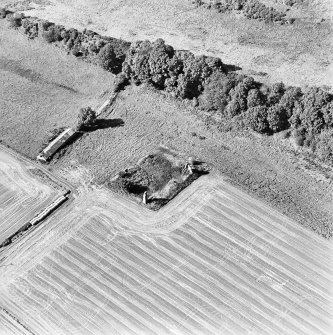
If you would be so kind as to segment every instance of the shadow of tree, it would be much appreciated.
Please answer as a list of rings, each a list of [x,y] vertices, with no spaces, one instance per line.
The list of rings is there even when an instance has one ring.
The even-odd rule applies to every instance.
[[[124,126],[124,122],[122,119],[119,118],[115,119],[97,119],[94,124],[93,126],[85,127],[80,131],[87,132],[92,132],[101,129],[113,128],[118,127]]]
[[[231,64],[227,64],[223,63],[222,68],[227,72],[234,72],[240,70],[242,70],[242,68],[236,65]]]

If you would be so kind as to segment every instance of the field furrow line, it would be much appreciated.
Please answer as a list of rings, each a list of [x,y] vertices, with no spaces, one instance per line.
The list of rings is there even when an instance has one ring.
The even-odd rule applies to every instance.
[[[318,245],[322,245],[322,249],[326,249],[326,252],[332,250],[332,246],[322,238],[312,233],[313,232],[306,229],[289,218],[261,201],[255,199],[244,192],[239,190],[227,183],[223,183],[220,188],[224,191],[216,193],[216,198],[219,202],[223,203],[229,200],[233,204],[234,208],[241,210],[239,211],[245,210],[251,213],[257,217],[258,221],[263,223],[263,226],[267,227],[267,222],[274,222],[274,225],[270,225],[270,227],[274,233],[276,229],[282,231],[288,235],[293,235],[300,241],[308,242],[309,240],[318,241]]]
[[[141,290],[138,290],[134,285],[133,290],[127,289],[129,288],[124,289],[122,282],[124,278],[128,278],[127,271],[127,267],[124,271],[124,268],[119,268],[120,265],[114,262],[113,261],[111,265],[107,264],[107,265],[112,267],[114,272],[116,266],[122,272],[122,278],[119,278],[118,282],[119,292],[120,296],[122,294],[124,299],[130,299],[133,295],[142,294]],[[145,308],[148,309],[148,313],[151,309],[151,303],[156,303],[156,299],[162,299],[159,304],[159,305],[163,306],[163,302],[167,302],[165,299],[170,299],[170,292],[166,292],[163,296],[164,298],[157,296],[163,292],[165,288],[160,287],[161,293],[159,290],[153,294],[155,294],[154,298],[149,301],[145,300],[148,298],[144,295],[138,296],[136,303],[145,304]],[[107,279],[109,284],[116,281],[115,274],[113,273],[112,277],[107,273],[100,269],[101,275]],[[179,314],[182,313],[178,308],[175,314],[174,312],[174,316],[178,317]],[[175,308],[174,305],[168,302],[168,303],[170,307]],[[133,281],[135,274],[135,270],[131,278]],[[143,283],[147,283],[146,279]],[[160,307],[156,309],[160,311]],[[144,290],[143,293],[147,293]],[[120,257],[120,255],[117,256]]]
[[[53,304],[58,301],[62,308],[67,307],[67,312],[72,304],[71,296],[68,292],[72,289],[72,287],[58,278],[57,279],[57,283],[52,280],[51,272],[40,266],[40,267],[37,273],[33,273],[34,279],[30,281],[30,285],[37,286],[40,290],[43,289],[43,293],[49,296],[47,307],[43,309],[42,314],[46,311],[50,315],[55,317],[52,311],[48,310],[53,308]],[[111,324],[100,318],[94,323],[94,330],[98,329],[98,325],[101,325],[102,320],[108,329],[112,328]],[[74,321],[78,323],[73,328],[75,333],[82,326],[82,322]],[[115,329],[112,329],[113,333],[117,333]],[[63,325],[62,329],[68,328],[64,325]],[[61,318],[56,317],[56,320],[61,320]],[[73,315],[73,322],[75,319]],[[114,317],[113,320],[116,324],[118,323],[114,321]],[[95,334],[95,331],[92,332]]]
[[[203,268],[203,265],[193,265],[194,261],[192,252],[188,253],[189,258],[180,247],[173,243],[172,243],[171,247],[160,242],[160,247],[163,251],[163,254],[167,254],[172,257],[173,253],[173,250],[177,250],[178,254],[173,257],[187,258],[188,261],[178,273],[184,276],[188,275],[185,279],[193,281],[197,285],[201,286],[203,289],[207,289],[209,287],[210,294],[214,294],[210,301],[211,305],[215,301],[217,301],[217,306],[223,300],[224,303],[229,303],[233,309],[237,309],[238,313],[241,313],[242,318],[248,319],[249,323],[253,321],[251,316],[246,312],[247,306],[247,302],[244,301],[243,296],[238,295],[238,289],[234,290],[234,294],[233,296],[223,288],[219,285],[223,279],[223,277],[218,277],[219,279],[217,282],[212,280],[207,274],[207,272],[202,272]],[[266,319],[262,314],[264,309],[261,308],[260,314],[256,315],[258,320],[261,319],[265,320],[269,323],[269,319]],[[203,287],[200,283],[205,282],[207,286]],[[263,330],[266,334],[268,329],[264,330],[265,325]],[[183,269],[184,273],[180,273]],[[192,267],[188,264],[191,263]],[[239,312],[242,310],[244,312]]]
[[[81,270],[81,279],[77,279],[80,283],[80,288],[86,286],[93,290],[97,294],[101,297],[100,306],[108,305],[111,301],[106,297],[109,295],[113,298],[115,298],[111,300],[117,300],[118,304],[117,303],[118,308],[122,307],[123,311],[122,313],[126,315],[131,319],[133,323],[137,325],[139,329],[147,327],[147,332],[154,334],[158,334],[159,327],[156,329],[156,325],[150,323],[146,326],[147,319],[140,315],[140,312],[145,313],[149,320],[149,315],[135,306],[132,301],[128,300],[123,302],[122,299],[116,299],[117,293],[113,290],[111,295],[109,292],[110,290],[109,286],[101,282],[102,281],[96,277],[101,277],[103,271],[102,271],[94,264],[85,258],[83,259],[80,253],[78,253],[69,247],[65,246],[67,248],[62,250],[69,256],[73,259],[72,265],[77,264],[77,262],[82,262],[86,267],[89,263],[91,266],[82,271],[83,270],[78,268],[77,274]],[[131,314],[124,312],[129,308],[131,308]],[[88,273],[98,273],[95,277]],[[67,257],[67,262],[72,261]],[[164,328],[160,323],[158,326]],[[85,292],[87,290],[81,289]]]
[[[221,306],[223,306],[228,309],[233,310],[237,317],[230,315],[232,321],[235,322],[234,326],[240,326],[240,319],[246,322],[245,326],[242,325],[244,332],[248,327],[254,326],[250,320],[237,309],[233,308],[233,299],[227,301],[225,292],[219,295],[222,299],[212,293],[212,287],[207,284],[207,278],[198,276],[194,271],[186,266],[186,262],[185,261],[181,267],[177,268],[177,272],[173,272],[174,280],[177,284],[181,282],[188,287],[192,289],[192,293],[195,293],[195,300],[202,300],[207,305],[219,311]],[[157,260],[162,261],[170,266],[176,263],[178,258],[183,258],[178,254],[174,254],[174,252],[166,249],[160,245],[158,251],[156,248],[149,251],[152,256],[156,254]],[[149,248],[145,243],[148,243],[144,240],[139,242]],[[136,263],[140,261],[140,258],[136,259]]]
[[[39,313],[41,306],[36,301],[36,300],[31,297],[31,293],[28,294],[22,290],[16,287],[15,285],[11,284],[11,288],[14,292],[16,297],[19,297],[20,306],[23,302],[26,306],[30,306],[26,309],[22,310],[22,307],[18,306],[14,304],[12,299],[6,304],[10,309],[12,311],[17,315],[19,319],[25,320],[29,320],[29,326],[33,329],[34,333],[42,335],[46,334],[45,327],[45,320],[39,318]]]
[[[286,295],[282,295],[288,301],[282,301],[284,305],[277,305],[277,301],[281,300],[281,291],[277,292],[271,289],[267,294],[258,289],[255,283],[257,277],[256,274],[248,276],[253,270],[249,271],[248,267],[241,267],[241,261],[237,262],[236,260],[231,261],[226,257],[218,258],[220,257],[213,256],[212,247],[212,243],[207,241],[207,239],[201,241],[197,239],[194,244],[198,246],[199,244],[206,246],[208,245],[210,250],[196,249],[194,258],[199,258],[199,264],[204,263],[210,264],[211,260],[216,263],[211,264],[215,271],[209,271],[210,276],[215,277],[215,281],[218,286],[221,278],[217,276],[215,272],[221,272],[221,276],[231,277],[228,281],[228,285],[236,281],[238,286],[233,288],[236,295],[239,286],[243,288],[242,296],[249,294],[253,297],[254,301],[259,300],[264,306],[264,308],[260,307],[262,314],[270,313],[274,320],[276,319],[276,315],[271,310],[273,306],[277,312],[282,309],[286,303],[293,305],[294,303],[293,297],[287,297]],[[304,309],[300,306],[301,311],[300,316],[308,315],[309,311]],[[186,252],[186,244],[183,239],[178,242]],[[304,320],[302,319],[297,323],[303,326]],[[244,276],[248,277],[246,282],[242,279]],[[230,272],[228,269],[228,264],[230,264]],[[276,295],[276,301],[272,298]],[[248,293],[244,294],[244,289]],[[293,329],[293,324],[289,326]],[[265,302],[269,300],[269,303]],[[314,320],[318,322],[318,319]]]
[[[208,246],[211,250],[206,255],[206,262],[214,261],[213,266],[221,265],[225,268],[226,264],[230,264],[231,269],[239,273],[240,278],[246,276],[247,276],[250,281],[252,279],[256,281],[260,276],[262,272],[262,268],[258,269],[252,259],[252,255],[249,251],[244,249],[245,253],[240,250],[243,248],[235,249],[230,247],[229,241],[222,243],[228,247],[224,250],[222,259],[217,256],[213,256],[212,249],[213,247],[219,248],[221,241],[216,238],[216,234],[208,233],[206,229],[204,235],[198,230],[196,231],[197,237],[201,244]],[[271,297],[275,296],[278,301],[283,296],[292,304],[294,303],[294,299],[298,297],[301,293],[291,292],[288,286],[288,292],[283,291],[284,286],[283,284],[279,290],[272,289],[270,293]],[[315,305],[319,310],[316,312],[312,310],[312,315],[317,318],[325,315],[328,320],[330,316],[326,311]],[[256,285],[246,281],[246,285],[251,287],[251,290],[256,293],[259,298],[261,293],[261,292],[257,290]],[[307,314],[310,312],[300,307],[302,311],[302,315]],[[313,303],[309,302],[306,308],[313,307]],[[195,230],[194,224],[190,228]],[[236,251],[234,256],[229,255]],[[245,268],[241,266],[245,264]],[[294,294],[290,297],[290,293]],[[251,261],[250,265],[247,263]],[[193,223],[196,221],[194,218]],[[286,295],[289,292],[288,296]]]
[[[308,292],[308,287],[301,286],[299,282],[300,281],[296,276],[291,276],[287,273],[283,275],[283,272],[277,273],[276,265],[268,260],[268,262],[264,261],[262,255],[256,254],[253,250],[249,253],[247,249],[247,245],[241,244],[235,240],[233,232],[230,232],[226,227],[223,235],[220,230],[216,230],[212,229],[212,225],[216,224],[211,220],[208,222],[203,219],[198,219],[202,223],[207,225],[206,233],[208,234],[211,229],[210,237],[214,240],[216,233],[219,234],[225,238],[230,250],[235,250],[239,253],[242,249],[247,258],[251,257],[250,265],[253,270],[257,269],[255,275],[259,278],[263,273],[263,269],[269,269],[269,271],[273,271],[274,275],[278,275],[284,283],[291,283],[295,287],[300,286],[299,290],[294,294],[298,295],[302,292],[307,292],[306,295],[312,298],[312,305],[317,306],[320,311],[323,315],[330,315],[327,311],[327,300],[323,300],[321,295],[311,292],[313,293]],[[249,260],[245,258],[243,259],[239,259],[238,261],[248,264]],[[217,241],[218,244],[221,241]],[[315,302],[313,299],[315,297]]]
[[[107,258],[102,258],[104,259],[100,262],[105,264],[106,262],[105,267],[110,269],[111,268],[113,269],[112,274],[112,278],[115,278],[116,274],[115,271],[115,267],[120,268],[119,258],[120,259],[124,262],[126,262],[126,254],[123,259],[121,256],[117,251],[116,256],[112,256],[111,263],[109,263]],[[175,287],[171,287],[172,291],[167,293],[166,292],[166,297],[169,298],[173,297],[175,303],[176,301],[177,303],[177,296],[174,296],[173,292]],[[153,305],[157,303],[155,298],[150,298],[149,303],[146,304],[149,309],[153,307],[158,308]],[[137,293],[139,294],[141,293],[134,284],[132,290],[128,293],[132,295]],[[87,237],[80,243],[86,242],[85,243],[86,247],[87,246],[91,245],[92,240]],[[119,246],[117,243],[116,247],[115,251],[119,250]],[[161,264],[155,264],[156,268],[161,266]],[[152,274],[150,273],[151,277],[152,276],[156,275],[154,273]],[[142,297],[138,297],[138,299],[142,299]],[[143,304],[145,302],[141,300],[140,300]],[[182,294],[182,291],[178,293]],[[118,279],[121,280],[120,276]],[[147,283],[145,282],[145,287]],[[175,315],[179,314],[179,312]],[[125,275],[125,273],[122,274]],[[167,273],[164,274],[167,275]],[[165,285],[162,286],[165,287]]]
[[[322,280],[327,280],[322,288],[319,282],[314,283],[311,279],[307,279],[304,274],[300,273],[297,269],[291,267],[289,263],[285,263],[282,259],[275,257],[272,252],[269,255],[270,260],[266,255],[267,253],[263,250],[261,250],[260,245],[253,245],[253,255],[258,250],[258,254],[262,261],[269,265],[274,261],[274,266],[276,270],[279,274],[284,273],[290,277],[295,278],[304,286],[308,289],[325,299],[325,295],[324,293],[329,282],[326,278],[322,277]],[[214,216],[207,217],[205,214],[199,213],[197,217],[202,220],[207,226],[214,230],[218,233],[223,234],[227,233],[234,242],[235,243],[242,247],[247,247],[247,240],[242,236],[228,228],[228,225],[232,227],[232,223],[235,222],[241,223],[234,215],[223,212],[218,214],[219,219]],[[222,220],[226,223],[223,226],[223,232],[221,229],[221,224],[215,220]],[[307,268],[308,271],[315,274],[311,269]],[[296,262],[293,266],[297,266],[300,264]],[[320,290],[316,288],[319,286]]]
[[[279,232],[276,227],[273,235],[271,226],[267,226],[267,222],[262,222],[261,218],[257,216],[253,216],[253,212],[248,211],[241,208],[241,210],[229,209],[229,213],[231,210],[234,216],[240,218],[243,223],[252,223],[245,226],[254,230],[257,229],[260,231],[259,235],[263,232],[265,233],[265,237],[268,241],[268,244],[271,241],[278,242],[280,247],[285,246],[288,253],[292,253],[294,257],[299,256],[303,263],[307,263],[311,268],[315,267],[317,272],[318,271],[322,272],[325,268],[326,275],[333,279],[331,267],[325,264],[318,262],[318,259],[321,259],[321,253],[317,254],[314,256],[308,255],[305,258],[305,254],[298,250],[304,248],[304,241],[301,241],[297,236],[296,243],[294,245],[287,243],[282,239],[278,236],[282,236],[286,239],[290,239],[290,234],[281,235],[281,229]],[[220,202],[216,199],[214,199],[206,210],[213,210],[213,216],[217,217],[221,214],[226,213],[226,208],[230,208],[226,202]],[[243,228],[244,224],[242,225],[238,225],[239,228]],[[314,243],[314,249],[319,249]],[[297,250],[296,246],[299,248]],[[238,206],[241,207],[241,204]],[[309,260],[308,262],[307,257]]]
[[[51,259],[49,257],[47,265],[51,267],[49,271],[52,272],[52,279],[54,282],[61,281],[69,286],[68,293],[72,298],[74,303],[74,299],[81,301],[87,301],[90,305],[91,310],[95,311],[95,313],[100,313],[101,310],[109,317],[114,320],[117,324],[121,324],[121,327],[126,330],[127,333],[135,334],[140,330],[131,322],[131,316],[127,317],[127,312],[123,310],[118,306],[111,301],[109,301],[110,308],[106,310],[101,309],[105,306],[100,302],[104,300],[104,296],[99,293],[94,289],[90,287],[90,290],[85,290],[84,294],[74,288],[76,284],[80,284],[82,288],[84,283],[79,281],[81,280],[70,273],[75,267],[75,263],[69,262],[68,269],[60,266]],[[132,328],[129,327],[130,324]]]

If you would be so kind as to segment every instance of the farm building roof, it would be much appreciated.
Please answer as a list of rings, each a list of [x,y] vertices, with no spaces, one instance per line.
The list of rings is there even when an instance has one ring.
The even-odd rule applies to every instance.
[[[44,150],[43,148],[42,154],[47,158],[51,157],[52,155],[56,153],[57,150],[68,142],[72,137],[75,133],[75,131],[71,128],[67,128],[69,129],[64,130],[61,134],[52,141],[49,144]]]

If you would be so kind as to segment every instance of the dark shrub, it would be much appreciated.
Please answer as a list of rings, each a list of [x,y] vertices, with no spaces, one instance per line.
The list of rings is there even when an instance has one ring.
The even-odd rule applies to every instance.
[[[215,71],[208,79],[204,85],[204,90],[200,98],[200,102],[202,106],[208,110],[214,110],[218,111],[222,113],[222,115],[227,116],[226,107],[231,100],[230,91],[238,84],[243,80],[243,77],[237,74],[232,72],[227,74],[219,71]]]
[[[285,5],[290,6],[292,6],[296,4],[297,2],[297,0],[285,0]]]
[[[332,164],[333,162],[333,131],[331,128],[330,130],[326,130],[322,132],[321,133],[318,137],[318,140],[316,144],[315,151],[319,158]]]
[[[59,26],[50,26],[48,30],[42,32],[42,35],[46,42],[51,43],[62,40],[61,29],[61,27]]]
[[[191,52],[179,52],[175,53],[174,49],[170,46],[166,45],[163,40],[159,39],[152,43],[148,41],[141,41],[132,43],[127,53],[125,62],[123,64],[123,73],[128,77],[139,83],[143,81],[149,81],[159,88],[165,88],[169,91],[173,91],[179,96],[183,98],[190,98],[197,97],[203,89],[203,86],[214,71],[221,71],[222,67],[222,63],[220,59],[202,56],[196,58]]]
[[[300,88],[298,87],[288,87],[285,91],[283,95],[280,100],[279,105],[283,107],[285,111],[286,116],[289,118],[292,116],[294,107],[296,102],[302,97],[302,93]]]
[[[269,128],[275,133],[276,132],[287,129],[289,127],[288,118],[288,117],[285,110],[281,105],[277,104],[268,108],[267,116],[267,120],[269,124]]]
[[[67,45],[68,50],[71,50],[74,46],[74,41],[71,37],[67,42],[66,47]]]
[[[283,95],[285,91],[285,86],[284,84],[280,82],[281,83],[274,83],[269,89],[269,93],[267,99],[267,103],[271,106],[276,104],[279,103],[279,102]]]
[[[65,29],[64,28],[61,32],[61,38],[66,44],[70,38],[70,33]]]
[[[238,83],[236,87],[230,90],[229,94],[231,99],[231,100],[226,109],[226,113],[229,117],[233,117],[242,113],[246,111],[247,109],[247,99],[248,93],[254,86],[254,79],[251,77],[244,77],[242,81]]]
[[[249,127],[254,130],[260,133],[265,133],[269,131],[269,125],[267,119],[267,108],[264,106],[259,106],[255,107],[249,108],[246,114],[246,121]]]
[[[127,53],[125,61],[123,64],[123,71],[126,76],[140,82],[148,80],[152,81],[157,86],[161,88],[165,88],[165,80],[170,77],[169,70],[175,70],[169,67],[173,66],[177,63],[170,63],[170,61],[173,56],[174,52],[172,48],[165,44],[163,40],[159,39],[152,43],[148,41],[141,41],[132,43]]]
[[[263,104],[263,101],[261,92],[256,88],[252,88],[254,89],[250,89],[247,96],[247,107],[249,108],[259,106]]]
[[[74,41],[74,45],[71,50],[72,54],[76,57],[79,57],[83,55],[83,53],[81,47],[79,43],[75,43]]]
[[[40,33],[44,33],[42,32],[49,30],[50,27],[55,25],[55,24],[47,20],[39,20],[38,25],[38,29]]]
[[[7,12],[5,8],[0,8],[0,18],[6,18]]]
[[[109,44],[108,44],[103,47],[100,50],[98,54],[98,61],[100,66],[104,69],[110,72],[111,72],[115,73],[114,68],[116,64],[116,55],[111,45]]]
[[[120,73],[116,76],[115,81],[114,92],[119,92],[119,91],[124,89],[127,84],[129,83],[127,77],[122,73]]]
[[[72,28],[71,27],[68,31],[69,34],[71,39],[73,39],[75,42],[75,40],[78,36],[79,33],[78,33],[77,29]]]
[[[303,127],[306,131],[308,133],[318,134],[325,126],[325,121],[323,111],[325,110],[325,106],[332,100],[332,95],[325,91],[319,88],[311,87],[303,94],[302,98],[296,101],[294,111],[293,109],[293,114],[289,120],[290,124],[295,128]]]
[[[179,74],[178,79],[177,94],[182,98],[187,98],[191,99],[198,96],[203,90],[204,85],[208,82],[210,76],[215,72],[222,72],[222,63],[220,59],[211,57],[201,56],[195,57],[192,53],[188,52],[184,52],[179,55],[179,57],[183,64],[183,70],[181,74]]]
[[[89,127],[93,126],[96,120],[96,115],[95,111],[90,108],[92,107],[87,107],[85,108],[81,108],[78,114],[77,127],[77,131],[82,130]]]
[[[268,7],[261,3],[260,1],[256,0],[248,0],[244,6],[244,12],[246,17],[250,19],[259,19],[263,20],[267,22],[275,22],[279,21],[285,23],[287,22],[285,18],[286,14],[278,11],[272,7]]]
[[[22,18],[24,17],[22,13],[22,15],[12,14],[14,15],[7,16],[9,23],[9,27],[12,28],[17,28],[22,26]]]
[[[325,105],[322,109],[322,112],[325,123],[325,127],[326,129],[333,128],[333,101],[331,101]]]

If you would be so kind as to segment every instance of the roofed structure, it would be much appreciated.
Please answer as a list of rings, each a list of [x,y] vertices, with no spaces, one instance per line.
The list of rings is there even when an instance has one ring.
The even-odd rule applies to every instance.
[[[42,161],[40,162],[45,162],[48,160],[63,146],[74,136],[76,132],[71,128],[68,128],[65,130],[58,136],[52,141],[50,142],[46,148],[44,148],[42,152],[37,156],[37,160]]]

